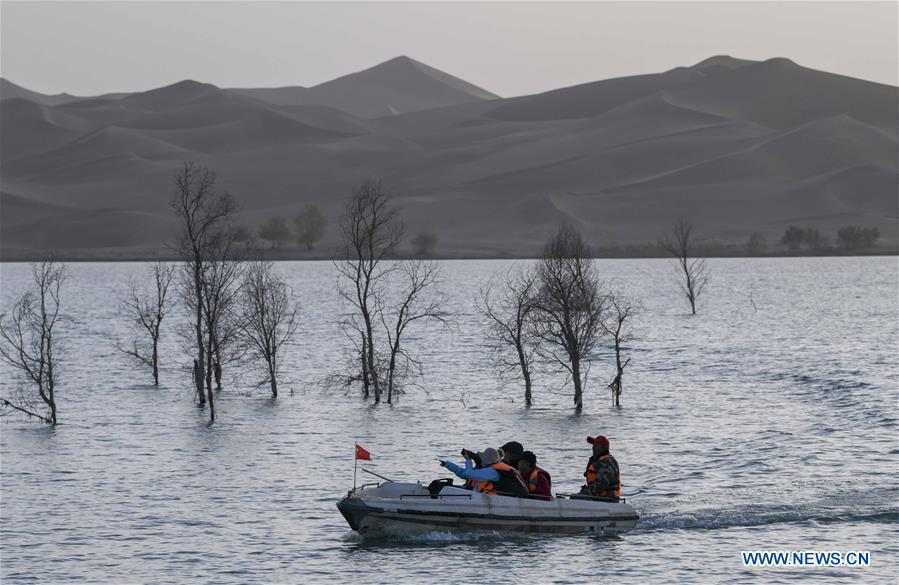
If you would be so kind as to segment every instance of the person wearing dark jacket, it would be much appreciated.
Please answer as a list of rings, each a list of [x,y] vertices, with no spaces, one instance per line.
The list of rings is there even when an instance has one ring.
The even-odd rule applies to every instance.
[[[522,444],[516,441],[510,441],[498,448],[503,462],[512,467],[517,469],[518,463],[524,451]]]
[[[546,471],[538,467],[536,463],[537,461],[535,454],[529,451],[524,451],[518,463],[518,469],[528,487],[530,493],[530,497],[548,500],[552,498],[551,489],[551,477]]]
[[[614,457],[610,454],[610,442],[605,436],[599,435],[595,437],[587,437],[587,442],[593,445],[593,453],[588,462],[584,475],[586,479],[586,485],[581,488],[581,494],[596,497],[610,498],[616,500],[620,497],[620,472],[618,464]]]

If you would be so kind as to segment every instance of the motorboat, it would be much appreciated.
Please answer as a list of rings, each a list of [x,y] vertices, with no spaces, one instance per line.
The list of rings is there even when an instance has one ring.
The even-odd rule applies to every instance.
[[[353,530],[363,534],[382,533],[409,533],[439,531],[466,532],[486,531],[524,533],[589,534],[606,535],[620,533],[634,528],[639,517],[634,508],[622,498],[616,500],[576,495],[558,495],[548,500],[477,492],[452,485],[452,479],[436,480],[429,485],[389,481],[355,487],[337,502],[337,507]]]

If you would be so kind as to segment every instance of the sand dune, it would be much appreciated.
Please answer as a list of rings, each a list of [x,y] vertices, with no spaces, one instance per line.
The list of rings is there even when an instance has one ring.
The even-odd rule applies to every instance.
[[[618,78],[565,88],[536,95],[509,99],[490,111],[489,116],[505,120],[531,121],[594,117],[631,101],[659,92],[664,89],[679,87],[702,78],[702,72],[682,68],[659,74]]]
[[[303,91],[226,90],[192,80],[124,97],[81,99],[53,106],[21,97],[2,101],[2,244],[5,249],[50,248],[122,250],[163,246],[174,223],[167,210],[173,170],[186,158],[211,166],[221,174],[221,186],[243,200],[243,221],[254,227],[272,215],[289,215],[305,203],[314,203],[335,221],[350,190],[367,177],[381,177],[396,195],[411,232],[428,229],[438,235],[442,255],[529,255],[562,219],[575,222],[599,245],[653,242],[679,216],[694,219],[704,237],[739,243],[758,230],[775,242],[788,224],[813,225],[829,233],[848,223],[879,226],[886,244],[897,245],[897,88],[811,70],[784,59],[757,62],[717,56],[694,65],[656,74],[601,81],[505,100],[405,57]],[[332,228],[319,248],[325,255],[337,239]],[[383,116],[387,104],[401,113]]]
[[[0,99],[22,98],[38,104],[53,106],[77,100],[78,98],[65,93],[53,95],[47,95],[32,91],[18,85],[4,78],[0,78]]]
[[[407,57],[402,56],[357,73],[353,73],[319,85],[307,88],[295,86],[281,88],[235,89],[231,91],[279,105],[328,105],[364,118],[370,118],[496,98],[494,94],[458,78]]]
[[[823,117],[844,114],[887,131],[895,136],[897,132],[896,88],[885,85],[804,68],[787,59],[777,58],[709,75],[688,86],[666,90],[666,97],[674,103],[731,118],[754,122],[770,128],[783,129],[807,123]]]

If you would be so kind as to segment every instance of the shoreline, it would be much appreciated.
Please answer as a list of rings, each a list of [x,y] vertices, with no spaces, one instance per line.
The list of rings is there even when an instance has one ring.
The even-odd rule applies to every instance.
[[[83,253],[61,252],[26,252],[10,254],[0,249],[0,262],[5,263],[34,262],[51,259],[62,262],[173,262],[180,261],[179,257],[173,254],[155,254],[151,252],[118,255],[87,252]],[[696,253],[696,257],[707,258],[774,258],[899,256],[899,249],[884,249],[882,250],[859,250],[845,251],[829,250],[818,252],[805,251],[799,252],[778,252],[749,254],[744,251],[713,251]],[[532,260],[540,256],[533,254],[433,254],[422,258],[432,260]],[[335,258],[331,255],[310,253],[306,254],[291,251],[267,250],[263,256],[265,260],[276,262],[285,261],[298,261],[331,262]],[[595,259],[671,259],[672,255],[653,252],[641,253],[637,252],[627,253],[601,249],[591,256]],[[410,254],[394,256],[393,260],[403,260],[423,257]]]

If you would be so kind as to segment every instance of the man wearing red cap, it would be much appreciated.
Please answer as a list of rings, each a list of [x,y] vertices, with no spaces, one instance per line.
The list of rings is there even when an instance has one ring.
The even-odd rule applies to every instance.
[[[581,488],[581,494],[597,497],[610,498],[617,500],[620,496],[620,473],[618,464],[614,457],[609,453],[610,443],[606,436],[599,435],[595,437],[587,437],[587,442],[593,445],[593,454],[589,460],[584,475],[586,479],[586,485]]]

